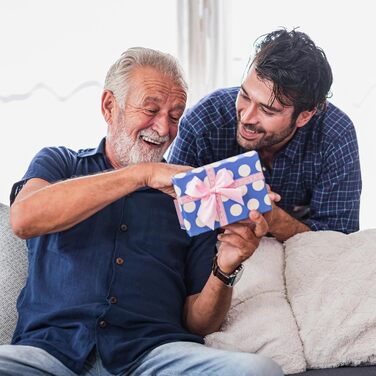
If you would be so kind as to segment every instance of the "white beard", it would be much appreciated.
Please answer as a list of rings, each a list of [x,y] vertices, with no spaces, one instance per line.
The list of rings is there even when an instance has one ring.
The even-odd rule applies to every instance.
[[[169,136],[161,136],[155,131],[149,128],[144,129],[139,132],[135,142],[130,138],[127,132],[123,120],[122,122],[123,126],[117,128],[117,131],[110,138],[112,143],[115,156],[119,164],[124,167],[130,164],[153,162],[159,162],[162,160],[163,156],[169,145]],[[147,136],[153,140],[164,143],[159,147],[155,147],[145,144],[140,137],[140,135]]]

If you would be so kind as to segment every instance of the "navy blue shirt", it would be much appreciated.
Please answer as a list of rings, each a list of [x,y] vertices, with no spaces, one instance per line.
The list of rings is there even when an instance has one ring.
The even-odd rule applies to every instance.
[[[28,345],[39,347],[49,352],[76,373],[80,373],[88,355],[96,345],[105,367],[114,374],[127,370],[148,351],[161,344],[176,341],[190,341],[203,343],[203,339],[188,332],[183,325],[183,307],[187,296],[200,292],[207,280],[211,270],[211,263],[215,252],[216,232],[210,232],[191,238],[180,228],[172,198],[162,192],[151,189],[141,189],[114,202],[82,222],[65,231],[37,237],[28,240],[29,269],[27,282],[18,299],[19,320],[13,338],[13,344]],[[104,156],[104,139],[97,149],[73,151],[64,147],[42,149],[34,158],[22,180],[14,185],[11,201],[24,182],[32,178],[41,178],[51,183],[73,177],[91,174],[112,169]]]
[[[277,205],[292,215],[299,218],[313,230],[332,230],[350,233],[359,230],[359,214],[361,187],[361,176],[357,138],[353,124],[347,115],[329,102],[326,111],[315,115],[311,119],[304,127],[298,129],[291,140],[274,158],[271,171],[263,166],[265,179],[273,191],[280,194],[282,199]],[[195,167],[207,164],[245,152],[238,144],[236,138],[237,121],[235,103],[239,87],[218,90],[204,98],[184,115],[180,122],[178,135],[171,148],[168,158],[169,163],[189,165]]]

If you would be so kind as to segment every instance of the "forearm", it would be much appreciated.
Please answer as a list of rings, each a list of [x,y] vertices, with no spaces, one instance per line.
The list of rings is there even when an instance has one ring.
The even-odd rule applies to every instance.
[[[275,206],[273,210],[273,214],[272,219],[268,222],[269,228],[269,232],[278,240],[282,242],[299,233],[306,232],[311,230],[308,226],[296,219],[291,216],[281,208]]]
[[[218,331],[230,307],[233,289],[226,286],[217,278],[212,273],[203,289],[187,312],[186,317],[186,324],[188,329],[192,332],[200,335],[205,336],[213,332]]]
[[[65,230],[86,219],[112,202],[143,186],[142,170],[145,166],[138,165],[100,174],[70,179],[53,184],[47,184],[39,189],[25,185],[11,207],[11,222],[14,232],[22,238],[28,238],[44,234]]]

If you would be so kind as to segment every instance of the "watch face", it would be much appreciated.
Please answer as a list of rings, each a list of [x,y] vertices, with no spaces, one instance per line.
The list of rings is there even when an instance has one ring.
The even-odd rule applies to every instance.
[[[241,266],[233,273],[233,278],[231,282],[231,286],[235,285],[240,279],[242,275],[244,270],[244,266],[243,265],[239,265]]]

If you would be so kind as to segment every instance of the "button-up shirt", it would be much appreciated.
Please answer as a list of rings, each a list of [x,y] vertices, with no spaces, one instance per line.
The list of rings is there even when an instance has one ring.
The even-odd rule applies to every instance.
[[[19,319],[13,338],[13,344],[37,346],[49,352],[76,373],[80,373],[88,355],[96,345],[105,367],[114,374],[127,370],[148,351],[161,344],[176,341],[190,341],[203,343],[203,339],[187,331],[182,323],[183,307],[187,296],[200,292],[210,274],[212,259],[215,253],[216,233],[212,232],[191,238],[180,228],[172,197],[159,191],[146,188],[134,192],[114,202],[80,223],[65,231],[39,236],[28,240],[29,271],[27,283],[18,300]],[[52,183],[76,176],[82,176],[112,169],[104,154],[104,139],[98,148],[76,152],[64,147],[42,149],[35,157],[23,179],[14,185],[11,200],[25,182],[32,178],[40,178]]]
[[[327,103],[327,111],[314,115],[304,127],[298,128],[292,139],[275,155],[271,169],[263,168],[266,181],[274,192],[279,193],[283,199],[277,204],[294,217],[298,217],[313,230],[333,230],[348,233],[359,230],[359,213],[361,186],[361,177],[357,139],[353,124],[347,115],[331,103]],[[178,135],[171,148],[168,158],[169,163],[189,165],[197,167],[236,155],[246,151],[237,144],[236,137],[237,121],[235,103],[239,87],[217,90],[217,91],[207,96],[186,112],[180,122]]]

